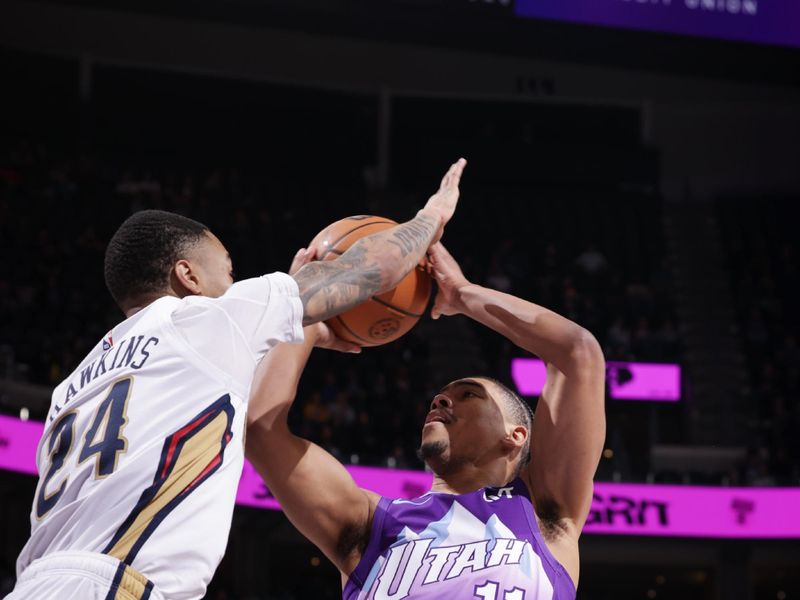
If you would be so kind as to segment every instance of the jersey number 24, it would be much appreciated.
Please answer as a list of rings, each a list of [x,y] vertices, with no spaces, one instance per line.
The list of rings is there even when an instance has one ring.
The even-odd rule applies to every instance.
[[[127,422],[126,411],[132,385],[132,378],[128,377],[115,382],[105,399],[101,402],[84,437],[78,458],[78,465],[94,457],[95,461],[95,478],[104,478],[115,471],[120,454],[127,450],[127,440],[121,433]],[[72,411],[63,415],[54,425],[46,443],[48,453],[49,465],[41,480],[36,498],[36,519],[43,519],[59,500],[67,485],[66,477],[54,491],[48,493],[47,486],[63,467],[74,443],[77,412]]]

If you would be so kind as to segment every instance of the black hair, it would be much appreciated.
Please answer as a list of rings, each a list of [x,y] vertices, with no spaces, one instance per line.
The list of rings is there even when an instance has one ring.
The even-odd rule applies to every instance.
[[[175,262],[184,257],[186,252],[201,240],[209,230],[203,224],[178,214],[157,210],[144,210],[134,214],[124,221],[109,242],[105,252],[104,275],[107,288],[120,307],[143,294],[165,290],[169,283],[169,273]]]
[[[491,382],[500,390],[502,399],[505,403],[511,421],[516,425],[524,425],[529,433],[522,451],[517,473],[530,462],[531,457],[530,446],[530,438],[532,430],[534,415],[530,405],[526,402],[514,391],[496,379],[486,376],[480,376],[475,379],[483,379]]]

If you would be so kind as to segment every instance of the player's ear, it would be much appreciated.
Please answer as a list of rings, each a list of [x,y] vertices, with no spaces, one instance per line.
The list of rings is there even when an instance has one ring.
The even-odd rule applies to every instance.
[[[190,261],[182,259],[175,263],[171,273],[171,281],[173,288],[177,293],[179,297],[190,295],[200,295],[202,291],[197,271]]]
[[[509,448],[522,448],[528,438],[528,431],[523,425],[518,425],[509,431],[504,441]]]

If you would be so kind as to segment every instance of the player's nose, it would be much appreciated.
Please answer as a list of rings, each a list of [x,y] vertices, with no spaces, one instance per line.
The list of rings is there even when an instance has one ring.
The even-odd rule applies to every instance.
[[[449,397],[443,394],[437,394],[433,399],[431,403],[430,410],[439,409],[450,409],[452,406],[452,402]]]

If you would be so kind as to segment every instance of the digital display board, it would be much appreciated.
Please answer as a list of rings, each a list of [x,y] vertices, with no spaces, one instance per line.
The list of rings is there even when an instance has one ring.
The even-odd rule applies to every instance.
[[[572,22],[576,23],[663,32],[737,41],[776,45],[800,47],[800,1],[796,0],[516,0],[514,11],[517,16]]]
[[[596,534],[720,538],[800,538],[800,488],[737,488],[633,484],[596,482],[593,501],[584,533]],[[43,424],[0,415],[0,469],[37,475],[35,459],[37,445],[43,431]],[[358,485],[390,498],[409,499],[425,494],[431,487],[432,473],[350,465],[347,469]],[[280,506],[250,463],[246,461],[237,491],[236,501],[239,505],[280,511]]]
[[[583,532],[589,534],[630,535],[664,537],[731,538],[800,538],[800,514],[796,509],[800,500],[800,488],[736,488],[596,482],[591,510]],[[347,466],[348,470],[359,486],[390,498],[412,499],[426,493],[432,485],[432,473],[357,466]],[[281,509],[251,465],[246,463],[237,495],[238,504],[277,510]]]
[[[681,400],[681,370],[679,365],[669,364],[607,361],[606,369],[609,397],[616,400],[675,402]],[[511,364],[511,374],[518,392],[524,396],[538,396],[543,388],[546,377],[546,366],[541,360],[528,358],[513,358]]]

